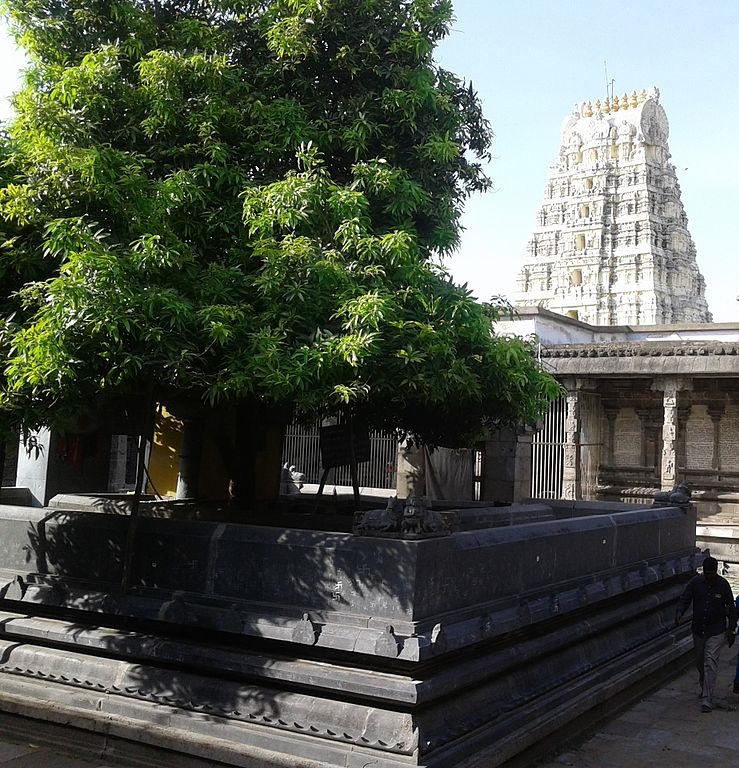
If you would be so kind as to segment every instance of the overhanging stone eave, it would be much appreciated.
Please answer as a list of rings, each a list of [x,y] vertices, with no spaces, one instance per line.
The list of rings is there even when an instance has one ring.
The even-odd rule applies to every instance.
[[[739,357],[722,355],[718,356],[622,357],[595,358],[575,357],[551,357],[543,358],[542,362],[545,370],[555,376],[577,375],[586,376],[617,376],[650,377],[667,375],[739,377]]]

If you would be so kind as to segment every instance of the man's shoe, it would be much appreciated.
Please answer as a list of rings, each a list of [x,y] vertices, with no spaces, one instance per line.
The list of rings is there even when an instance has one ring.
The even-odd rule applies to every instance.
[[[704,704],[702,705],[701,706],[701,712],[704,713],[708,713],[712,712],[712,708],[710,705]]]

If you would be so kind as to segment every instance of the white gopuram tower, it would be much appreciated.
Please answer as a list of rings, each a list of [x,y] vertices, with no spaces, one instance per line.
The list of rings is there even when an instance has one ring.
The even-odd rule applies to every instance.
[[[560,153],[551,169],[535,231],[528,245],[528,260],[518,276],[515,304],[539,306],[596,325],[710,322],[712,318],[705,299],[705,282],[697,267],[695,247],[688,229],[674,166],[669,161],[668,122],[655,87],[648,92],[577,105],[562,124]]]

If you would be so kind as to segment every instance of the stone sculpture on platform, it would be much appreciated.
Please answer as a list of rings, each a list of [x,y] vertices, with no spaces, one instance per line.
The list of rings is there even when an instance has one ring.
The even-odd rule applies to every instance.
[[[446,536],[459,527],[454,512],[442,513],[432,509],[430,500],[425,496],[417,496],[413,492],[404,503],[396,497],[390,498],[385,509],[375,509],[357,513],[354,520],[353,531],[356,535],[383,535],[398,538],[426,538],[436,536]]]
[[[281,472],[280,495],[291,495],[300,494],[306,480],[306,475],[302,472],[298,471],[296,467],[286,462],[283,466]]]
[[[653,506],[682,506],[689,505],[691,500],[692,492],[688,484],[681,483],[674,488],[668,491],[662,491],[655,493],[654,498]]]

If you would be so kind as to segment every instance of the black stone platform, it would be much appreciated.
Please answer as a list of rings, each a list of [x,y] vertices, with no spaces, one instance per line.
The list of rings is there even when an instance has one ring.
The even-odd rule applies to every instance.
[[[218,760],[226,765],[449,766],[498,765],[553,730],[685,654],[690,643],[685,630],[673,631],[674,603],[695,564],[695,517],[691,510],[560,502],[518,508],[519,515],[499,508],[458,510],[461,530],[450,535],[410,540],[302,530],[56,510],[0,507],[0,710],[49,719]]]

